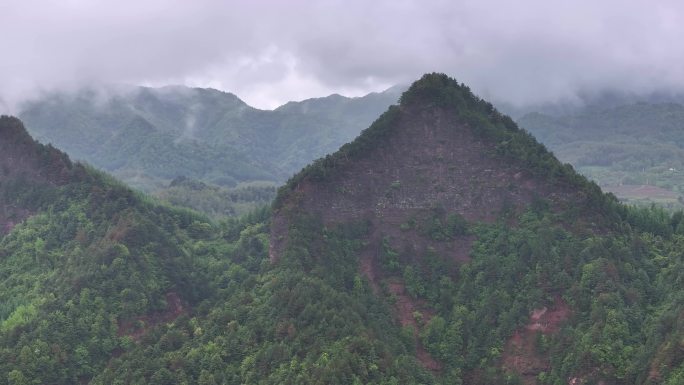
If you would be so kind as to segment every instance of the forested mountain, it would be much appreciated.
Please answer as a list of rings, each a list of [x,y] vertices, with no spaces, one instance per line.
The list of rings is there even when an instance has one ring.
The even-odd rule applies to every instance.
[[[126,345],[154,324],[177,317],[185,304],[201,297],[206,285],[195,258],[187,249],[191,237],[201,237],[213,229],[207,220],[194,213],[155,205],[109,177],[79,164],[73,164],[65,154],[51,147],[34,142],[18,119],[2,116],[0,120],[0,200],[2,232],[0,232],[0,374],[0,384],[71,384],[86,380],[103,369],[108,360],[126,350]]]
[[[526,115],[517,121],[552,150],[563,161],[573,164],[580,172],[596,181],[605,189],[612,191],[630,203],[651,202],[663,204],[675,208],[681,208],[681,197],[684,193],[684,106],[676,103],[637,103],[604,108],[594,106],[570,115],[555,116],[536,113]]]
[[[270,260],[275,264],[306,271],[351,292],[360,291],[359,279],[366,283],[365,290],[389,301],[408,341],[419,363],[442,383],[493,384],[680,383],[683,375],[684,291],[676,281],[683,277],[681,252],[675,251],[684,239],[680,213],[671,219],[661,211],[627,209],[567,165],[560,164],[541,144],[463,86],[443,75],[431,74],[412,85],[403,95],[399,106],[392,107],[356,140],[304,169],[282,188],[275,203],[271,226]]]
[[[401,99],[352,142],[305,168],[280,189],[271,214],[265,210],[217,225],[192,212],[160,206],[99,173],[70,162],[64,154],[35,143],[24,133],[26,164],[37,177],[21,183],[18,173],[3,173],[0,186],[19,186],[2,195],[3,206],[26,208],[0,240],[0,371],[0,384],[506,384],[681,384],[684,380],[684,226],[682,213],[670,216],[661,210],[627,208],[556,158],[510,119],[446,75],[428,74],[411,86]],[[2,132],[24,132],[16,118],[0,119],[0,141],[14,142]],[[38,192],[43,198],[28,206],[20,198]],[[1,154],[0,165],[12,164],[14,157]],[[45,151],[54,162],[40,156]]]
[[[353,138],[399,97],[400,90],[396,88],[358,98],[349,98],[338,95],[289,103],[273,111],[260,110],[250,107],[233,94],[207,89],[176,86],[155,89],[142,87],[87,89],[72,94],[59,92],[25,105],[19,116],[39,141],[52,144],[78,159],[111,173],[132,186],[151,192],[166,187],[170,181],[178,177],[185,177],[222,186],[233,186],[238,182],[261,181],[282,182],[310,161],[333,151]]]

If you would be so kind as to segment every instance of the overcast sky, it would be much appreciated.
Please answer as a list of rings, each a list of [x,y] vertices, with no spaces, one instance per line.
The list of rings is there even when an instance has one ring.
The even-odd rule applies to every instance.
[[[444,72],[471,86],[481,96],[519,104],[570,98],[577,93],[607,88],[638,92],[659,89],[684,89],[684,2],[611,0],[421,1],[400,0],[378,1],[321,1],[115,0],[0,0],[0,110],[16,108],[17,102],[46,90],[94,84],[118,83],[152,85],[181,84],[212,87],[235,93],[254,107],[273,108],[285,102],[335,93],[353,96],[412,81],[425,72]]]

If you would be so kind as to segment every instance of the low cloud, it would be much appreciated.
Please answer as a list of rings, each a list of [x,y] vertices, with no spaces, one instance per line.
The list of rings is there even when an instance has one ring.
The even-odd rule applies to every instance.
[[[523,0],[515,2],[473,1],[275,1],[162,0],[144,1],[68,1],[8,0],[0,3],[0,45],[4,51],[0,66],[0,110],[14,110],[21,101],[53,89],[73,89],[85,85],[118,83],[152,85],[181,84],[212,87],[232,92],[256,107],[272,108],[285,102],[336,92],[349,95],[358,95],[414,80],[424,72],[443,71],[470,85],[480,95],[518,105],[574,98],[577,94],[610,89],[631,92],[647,92],[657,90],[681,90],[684,86],[684,47],[679,40],[684,34],[684,5],[677,1],[557,1]]]

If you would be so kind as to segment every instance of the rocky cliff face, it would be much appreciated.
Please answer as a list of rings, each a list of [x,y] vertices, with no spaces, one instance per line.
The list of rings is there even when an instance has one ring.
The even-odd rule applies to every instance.
[[[280,194],[273,217],[271,259],[276,262],[287,243],[288,227],[293,213],[304,213],[318,217],[326,224],[362,221],[370,222],[369,248],[383,238],[390,237],[396,249],[417,251],[431,246],[457,260],[466,258],[468,237],[458,237],[454,241],[440,242],[421,232],[415,225],[436,216],[443,219],[452,214],[471,222],[493,222],[509,213],[520,212],[534,202],[543,202],[559,209],[565,209],[586,200],[586,193],[577,187],[570,174],[552,175],[553,171],[545,170],[541,173],[530,167],[529,161],[506,152],[513,141],[527,140],[526,145],[537,151],[546,151],[517,127],[498,127],[491,133],[467,117],[464,110],[436,104],[430,97],[407,101],[393,107],[353,143],[342,148],[339,152],[320,161],[293,178]],[[498,124],[503,118],[493,109],[489,114],[489,124]],[[362,152],[353,149],[362,145],[366,146]],[[560,167],[550,153],[544,153],[555,161],[554,166]],[[468,92],[465,96],[475,98]]]

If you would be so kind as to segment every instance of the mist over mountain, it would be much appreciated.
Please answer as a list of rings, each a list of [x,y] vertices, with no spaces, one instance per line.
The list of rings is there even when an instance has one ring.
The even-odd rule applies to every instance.
[[[390,0],[311,3],[299,2],[294,5],[271,0],[264,5],[239,0],[228,3],[205,0],[142,3],[130,0],[102,1],[97,8],[85,3],[52,3],[47,5],[35,0],[6,0],[0,19],[0,43],[13,53],[5,56],[0,78],[0,105],[10,108],[44,90],[79,87],[91,84],[121,83],[153,85],[180,84],[233,91],[254,106],[271,109],[290,100],[298,100],[334,92],[358,96],[396,84],[411,82],[423,73],[435,70],[457,76],[489,100],[525,105],[575,98],[587,92],[614,89],[642,94],[658,90],[684,90],[684,73],[677,64],[684,61],[684,51],[680,46],[684,8],[679,1],[588,1],[551,3],[540,0],[457,2],[436,0],[395,2]]]
[[[67,151],[73,158],[83,160],[113,174],[135,187],[150,191],[164,187],[176,177],[185,176],[224,186],[233,186],[240,182],[259,181],[282,182],[308,162],[330,152],[353,138],[381,112],[397,100],[400,90],[396,88],[358,98],[348,98],[337,95],[300,102],[291,102],[272,111],[252,108],[232,94],[213,90],[177,86],[163,88],[87,89],[74,93],[58,93],[26,105],[20,114],[32,134],[39,140]]]
[[[518,120],[531,113],[539,113],[555,117],[597,112],[603,110],[639,103],[656,104],[669,103],[684,104],[684,93],[671,90],[665,88],[653,91],[633,92],[624,91],[617,88],[599,88],[584,92],[578,92],[574,97],[553,101],[545,101],[521,105],[517,105],[504,101],[497,101],[493,103],[503,112]]]

